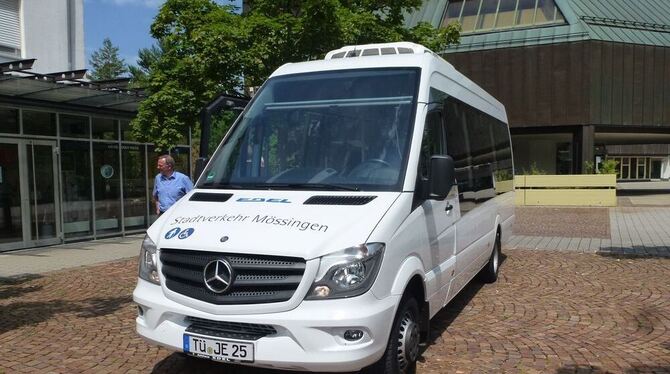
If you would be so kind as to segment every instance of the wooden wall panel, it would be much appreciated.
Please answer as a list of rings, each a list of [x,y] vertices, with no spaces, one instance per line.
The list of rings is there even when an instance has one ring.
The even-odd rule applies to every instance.
[[[643,90],[644,94],[644,102],[643,125],[653,125],[654,85],[654,48],[650,46],[644,46],[645,53],[644,64],[644,86]]]
[[[644,46],[636,45],[632,48],[634,49],[633,72],[633,107],[632,124],[642,124],[644,120],[644,57],[645,59],[644,50]]]
[[[622,47],[623,69],[621,73],[622,77],[622,115],[621,124],[626,125],[633,125],[633,113],[634,79],[634,64],[635,50],[633,45],[627,44]]]
[[[612,123],[612,103],[613,79],[612,75],[613,69],[613,43],[601,43],[602,50],[600,72],[601,70],[600,87],[594,87],[600,90],[600,101],[599,105],[600,117],[600,123]]]
[[[569,110],[567,100],[567,94],[568,88],[571,82],[568,80],[569,70],[569,45],[564,43],[555,46],[552,51],[551,81],[552,79],[551,96],[552,102],[548,106],[551,110],[551,115],[546,124],[559,123],[566,123],[567,119],[567,111]]]
[[[514,126],[531,126],[537,123],[537,113],[535,109],[537,108],[538,91],[541,89],[537,83],[539,74],[539,48],[529,48],[523,53],[517,52],[517,54],[522,55],[524,62],[521,66],[523,66],[524,84],[524,91],[520,92],[520,96],[517,100],[523,101],[523,113],[525,116],[525,120],[513,123]]]
[[[552,49],[546,48],[540,48],[538,61],[539,71],[537,82],[538,87],[536,108],[535,109],[537,116],[537,124],[540,125],[552,124],[551,114],[552,96],[553,90],[552,67]]]
[[[665,125],[670,125],[670,48],[665,48],[664,55],[664,72],[663,79],[664,91],[663,95],[664,99],[664,103],[662,104],[664,113],[662,123]]]
[[[590,66],[591,70],[595,69],[594,74],[591,75],[589,91],[590,101],[590,123],[602,123],[600,116],[600,108],[602,100],[601,83],[602,74],[600,74],[602,62],[602,43],[598,42],[592,42],[590,53]]]
[[[570,123],[574,124],[583,123],[583,118],[584,114],[583,107],[583,102],[585,97],[582,83],[578,81],[583,74],[584,69],[582,69],[584,63],[583,59],[584,49],[581,44],[571,42],[568,46],[569,50],[568,73],[565,79],[567,84],[566,101],[566,112],[565,123]]]
[[[623,119],[623,88],[624,72],[623,68],[624,64],[623,47],[624,45],[620,43],[614,43],[611,48],[612,54],[611,62],[612,60],[611,81],[612,86],[611,99],[611,112],[610,123],[622,123]]]
[[[654,68],[653,107],[653,125],[656,126],[662,124],[663,120],[663,115],[664,83],[663,77],[665,64],[670,62],[665,60],[664,52],[664,48],[660,47],[653,47],[654,53]]]
[[[573,126],[590,124],[600,126],[667,126],[670,130],[670,48],[592,41],[467,52],[446,55],[447,60],[503,103],[506,107],[511,127]]]

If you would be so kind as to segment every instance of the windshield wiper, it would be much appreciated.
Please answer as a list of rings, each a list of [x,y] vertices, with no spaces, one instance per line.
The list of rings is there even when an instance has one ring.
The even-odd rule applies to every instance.
[[[353,187],[342,185],[331,184],[317,183],[268,183],[264,184],[256,184],[255,187],[258,188],[264,188],[271,189],[275,188],[282,189],[307,189],[330,190],[355,191],[359,191],[359,188],[355,186]]]

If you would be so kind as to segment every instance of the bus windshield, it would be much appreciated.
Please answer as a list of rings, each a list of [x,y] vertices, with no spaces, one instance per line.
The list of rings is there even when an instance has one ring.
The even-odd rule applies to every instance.
[[[276,77],[268,80],[234,127],[223,145],[217,150],[199,183],[198,188],[363,190],[374,191],[401,191],[408,155],[420,72],[418,68],[387,68],[318,72]]]

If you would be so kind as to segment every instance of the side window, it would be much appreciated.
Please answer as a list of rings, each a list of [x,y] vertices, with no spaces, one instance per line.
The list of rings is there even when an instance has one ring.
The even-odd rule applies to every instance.
[[[472,187],[472,164],[468,140],[468,130],[466,112],[466,106],[462,103],[454,99],[449,98],[445,101],[444,108],[445,116],[444,121],[444,125],[446,132],[446,153],[454,159],[455,169],[459,195],[459,203],[461,214],[462,215],[472,209],[475,204],[475,200],[474,191]]]
[[[495,190],[497,194],[508,192],[513,190],[513,183],[512,183],[514,171],[513,170],[512,151],[509,133],[507,125],[501,121],[495,120],[493,128],[493,135],[495,143],[496,161],[496,169],[494,173],[495,181]]]
[[[472,108],[468,108],[468,134],[473,167],[473,188],[475,192],[475,202],[479,204],[495,196],[494,185],[494,172],[495,154],[492,130],[493,122],[493,118]]]
[[[426,178],[429,176],[430,160],[431,156],[434,155],[443,154],[444,144],[442,128],[442,114],[439,110],[429,111],[426,117],[426,121],[424,129],[421,150],[420,169],[421,177]]]

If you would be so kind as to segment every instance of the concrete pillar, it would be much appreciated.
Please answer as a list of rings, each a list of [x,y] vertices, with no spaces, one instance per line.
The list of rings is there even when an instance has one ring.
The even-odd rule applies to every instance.
[[[594,125],[585,125],[581,126],[577,132],[577,140],[575,145],[578,150],[578,159],[579,163],[575,171],[577,173],[585,173],[584,165],[586,161],[595,162],[594,157],[594,149],[595,127]]]

